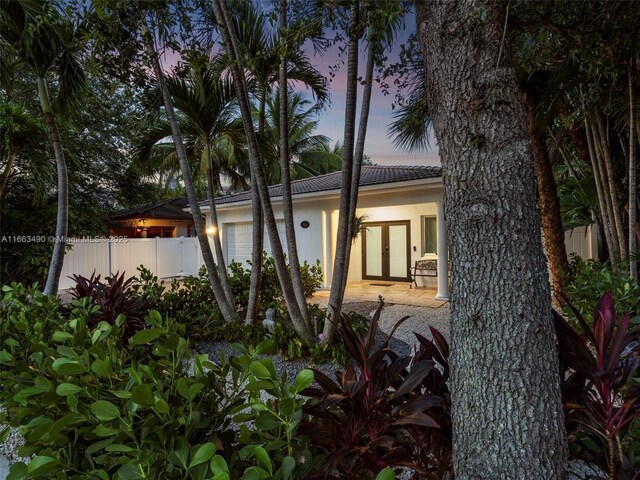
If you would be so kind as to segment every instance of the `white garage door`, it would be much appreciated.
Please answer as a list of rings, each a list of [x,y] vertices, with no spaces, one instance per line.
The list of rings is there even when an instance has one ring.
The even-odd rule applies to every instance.
[[[227,255],[227,262],[233,260],[244,265],[246,261],[251,260],[252,250],[252,222],[244,222],[240,223],[225,224]],[[278,220],[277,225],[280,238],[286,253],[286,237],[284,224],[283,220]],[[267,232],[265,229],[264,242],[264,250],[271,255],[271,247]]]

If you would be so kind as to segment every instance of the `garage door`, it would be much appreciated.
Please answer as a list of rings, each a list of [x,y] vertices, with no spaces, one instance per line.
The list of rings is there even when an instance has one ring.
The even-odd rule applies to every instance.
[[[226,238],[226,242],[227,262],[233,260],[242,264],[251,259],[252,251],[252,222],[244,222],[240,223],[225,224]],[[281,219],[277,223],[279,236],[286,250],[286,239],[284,223]],[[264,242],[264,250],[271,255],[271,248],[268,236],[265,229]]]

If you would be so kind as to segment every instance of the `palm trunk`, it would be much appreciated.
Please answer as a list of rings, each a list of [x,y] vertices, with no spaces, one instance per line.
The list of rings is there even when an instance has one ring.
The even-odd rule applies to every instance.
[[[559,197],[549,153],[543,134],[537,124],[535,116],[535,103],[529,92],[525,91],[524,97],[527,114],[528,131],[531,144],[537,183],[538,196],[540,204],[542,229],[545,241],[546,251],[552,283],[552,290],[555,299],[559,304],[563,303],[564,286],[568,277],[570,268],[565,245],[565,237],[562,223]]]
[[[612,225],[612,221],[610,209],[610,198],[606,189],[606,184],[602,170],[602,165],[598,148],[593,134],[594,130],[590,125],[588,120],[585,120],[585,126],[595,184],[598,197],[601,219],[606,236],[607,247],[611,261],[615,265],[619,260],[619,252],[617,239],[615,237],[615,230]]]
[[[231,305],[235,305],[233,294],[229,284],[226,264],[220,238],[220,232],[217,214],[217,209],[215,203],[215,185],[212,160],[211,157],[211,146],[208,138],[205,145],[208,165],[207,166],[207,192],[210,209],[211,220],[211,224],[213,228],[213,242],[216,255],[218,269],[222,287],[225,293],[227,300]]]
[[[258,311],[260,296],[260,291],[262,280],[262,267],[264,244],[264,226],[262,206],[253,171],[251,171],[252,215],[253,222],[252,239],[252,253],[250,283],[249,294],[245,324],[249,325],[255,322],[258,317]],[[266,86],[262,86],[260,90],[258,129],[260,134],[264,133],[265,123]]]
[[[249,149],[249,156],[260,199],[262,204],[265,222],[273,251],[273,256],[279,281],[283,291],[283,295],[296,333],[302,338],[310,338],[310,327],[299,308],[283,253],[282,244],[279,236],[267,185],[256,135],[251,114],[245,80],[239,65],[240,59],[233,30],[231,29],[232,21],[225,0],[213,0],[213,9],[228,54],[231,61],[231,69],[238,98]]]
[[[349,269],[351,249],[355,232],[355,220],[359,190],[361,173],[368,122],[373,80],[373,74],[375,63],[375,56],[377,44],[372,38],[371,32],[369,32],[369,48],[366,61],[365,76],[365,80],[360,114],[358,134],[355,150],[351,183],[349,214],[349,219],[346,250],[345,257],[345,266],[342,283],[342,292],[343,298],[346,288]]]
[[[228,301],[225,292],[222,287],[221,282],[208,239],[206,231],[206,226],[202,216],[192,178],[187,156],[173,106],[172,100],[165,81],[164,76],[150,32],[144,23],[141,26],[142,33],[147,50],[152,59],[153,67],[163,99],[168,122],[171,126],[172,134],[190,207],[199,244],[201,248],[201,253],[206,267],[213,292],[222,314],[226,321],[237,320],[238,316],[236,311]]]
[[[257,320],[262,276],[263,244],[264,240],[264,226],[261,203],[256,181],[252,171],[251,176],[252,212],[253,223],[252,240],[253,248],[252,252],[250,282],[249,294],[246,319],[245,322],[249,326]]]
[[[503,36],[507,2],[487,2],[431,0],[416,3],[418,36],[424,53],[427,84],[426,94],[437,137],[443,169],[445,217],[451,255],[451,387],[453,442],[453,464],[456,480],[561,480],[567,461],[567,445],[561,399],[558,356],[551,313],[551,299],[547,268],[542,247],[533,162],[523,106],[507,40]]]
[[[601,112],[596,110],[596,122],[599,141],[601,148],[602,156],[604,160],[604,170],[606,173],[606,180],[608,184],[608,189],[611,200],[611,205],[616,233],[615,237],[618,241],[618,246],[620,254],[620,260],[623,261],[627,259],[627,247],[625,239],[625,233],[623,228],[618,194],[619,188],[616,178],[605,127]]]
[[[629,117],[629,149],[628,182],[629,214],[629,268],[630,276],[633,281],[638,282],[638,258],[636,258],[638,250],[637,245],[637,198],[638,194],[637,183],[637,170],[636,151],[637,147],[635,129],[636,122],[635,99],[635,90],[633,70],[633,60],[629,66],[628,77],[629,99],[630,106]]]
[[[348,267],[346,263],[347,245],[351,240],[348,236],[349,224],[353,221],[349,216],[350,209],[354,156],[355,124],[357,97],[358,50],[359,42],[357,28],[359,21],[359,0],[354,0],[351,9],[349,25],[349,37],[345,117],[343,147],[344,151],[343,158],[337,239],[331,288],[323,334],[324,342],[330,343],[335,330],[335,323],[334,310],[338,311],[342,308],[343,294],[343,280]]]
[[[291,186],[291,181],[289,157],[288,95],[287,73],[286,38],[284,34],[287,27],[287,0],[280,0],[280,29],[281,53],[279,69],[279,85],[280,89],[279,106],[279,143],[281,170],[281,180],[283,199],[283,211],[286,235],[287,247],[292,284],[299,308],[307,324],[308,322],[308,311],[300,271],[300,265],[297,247]]]
[[[67,167],[56,121],[50,101],[46,81],[43,77],[38,77],[37,82],[40,101],[45,120],[50,136],[56,162],[57,180],[57,208],[56,227],[53,251],[44,291],[45,295],[57,295],[64,260],[66,239],[68,232],[68,176]]]
[[[0,200],[1,200],[5,192],[7,184],[11,174],[14,161],[15,161],[16,155],[15,153],[10,153],[8,157],[7,164],[0,179]]]

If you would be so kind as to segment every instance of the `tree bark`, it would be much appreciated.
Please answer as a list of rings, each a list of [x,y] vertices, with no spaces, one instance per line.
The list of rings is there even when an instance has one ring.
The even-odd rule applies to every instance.
[[[8,156],[7,163],[0,179],[0,200],[1,200],[5,192],[12,170],[13,164],[17,155],[11,151]]]
[[[359,43],[357,28],[359,21],[359,0],[354,0],[351,7],[348,36],[349,36],[345,117],[343,145],[343,158],[338,227],[331,288],[323,333],[324,343],[330,343],[335,330],[334,308],[337,312],[342,308],[343,294],[343,280],[348,269],[346,254],[348,247],[347,243],[351,241],[348,237],[349,225],[353,219],[349,217],[354,158],[355,126],[357,94],[358,51]]]
[[[434,0],[417,3],[417,32],[425,56],[427,96],[435,127],[443,169],[445,215],[452,263],[452,323],[451,376],[454,472],[457,480],[518,480],[561,479],[567,460],[567,449],[561,401],[558,359],[552,322],[548,273],[542,249],[533,162],[527,133],[525,112],[519,97],[517,80],[503,36],[506,3]]]
[[[359,192],[359,188],[364,151],[369,116],[373,79],[373,74],[375,63],[375,55],[377,46],[377,42],[372,39],[372,35],[369,33],[369,47],[366,61],[364,87],[361,107],[357,139],[353,163],[353,170],[351,182],[349,213],[349,219],[345,257],[345,267],[342,282],[342,296],[344,297],[348,278],[351,249],[355,232],[355,219]]]
[[[635,133],[636,115],[635,101],[636,103],[635,91],[633,61],[632,59],[628,71],[628,83],[630,108],[629,115],[629,144],[628,187],[629,209],[629,242],[628,246],[629,252],[629,268],[630,276],[633,281],[638,282],[638,258],[636,258],[638,250],[637,245],[637,198],[638,194],[637,183],[637,164],[636,155],[637,146]]]
[[[288,98],[286,41],[285,34],[287,26],[287,0],[280,0],[279,24],[280,32],[281,52],[279,70],[279,86],[280,90],[279,103],[279,141],[283,211],[290,271],[293,289],[301,312],[305,322],[309,324],[307,303],[302,284],[294,221],[294,216],[291,185],[289,150]]]
[[[541,215],[542,230],[545,241],[546,250],[552,282],[552,290],[556,302],[563,304],[563,290],[570,271],[570,267],[565,246],[565,238],[561,216],[560,201],[548,149],[542,132],[538,126],[535,115],[536,104],[530,93],[525,91],[524,97],[527,114],[527,123],[533,158],[537,184]]]
[[[606,168],[603,150],[598,131],[597,126],[591,124],[590,139],[595,153],[593,167],[595,181],[601,186],[599,191],[603,197],[603,202],[606,209],[607,224],[611,242],[609,246],[610,258],[614,266],[620,265],[621,258],[620,244],[618,234],[614,219],[614,213],[615,205],[612,201],[612,197],[610,191],[610,185],[607,179]]]
[[[229,283],[226,264],[222,247],[216,207],[215,202],[215,188],[214,175],[211,154],[211,145],[208,138],[205,145],[207,158],[207,193],[210,210],[211,222],[214,231],[212,235],[213,241],[221,284],[223,290],[226,298],[230,305],[235,305],[233,294]]]
[[[57,295],[64,260],[66,239],[68,232],[68,177],[67,166],[56,120],[50,101],[45,78],[39,76],[37,80],[39,96],[45,122],[48,128],[56,162],[57,182],[57,207],[56,226],[54,244],[52,255],[44,290],[45,295]]]
[[[206,226],[204,222],[191,176],[190,167],[173,106],[172,100],[165,81],[164,76],[152,38],[147,26],[143,22],[141,26],[143,38],[148,52],[151,58],[155,75],[162,94],[167,120],[171,127],[173,139],[192,215],[197,236],[214,295],[222,314],[226,321],[236,320],[238,316],[236,311],[228,301],[222,287],[217,267],[215,263],[206,232]]]
[[[231,61],[230,69],[233,77],[248,144],[251,167],[256,183],[264,214],[264,218],[273,252],[273,256],[279,281],[283,291],[283,295],[296,333],[302,338],[309,338],[311,334],[310,327],[300,311],[285,260],[283,254],[282,244],[279,236],[263,167],[257,139],[252,120],[245,80],[239,65],[240,61],[234,33],[231,27],[232,23],[225,0],[213,0],[213,9],[227,52]]]
[[[606,180],[608,183],[609,194],[611,198],[611,203],[615,228],[620,254],[620,260],[625,262],[627,255],[627,249],[625,233],[622,224],[621,211],[618,193],[620,189],[616,177],[605,125],[600,111],[596,111],[596,120],[597,130],[606,172]]]

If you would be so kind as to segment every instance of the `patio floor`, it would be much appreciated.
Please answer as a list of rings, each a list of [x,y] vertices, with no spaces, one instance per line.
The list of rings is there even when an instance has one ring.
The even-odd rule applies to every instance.
[[[349,283],[346,289],[344,303],[350,303],[368,301],[376,302],[381,294],[387,304],[398,304],[436,308],[441,306],[447,302],[435,299],[436,293],[436,289],[427,287],[409,288],[410,282],[392,282],[370,281],[362,280],[364,281]],[[326,306],[328,302],[329,290],[318,290],[310,300],[313,303],[317,303],[321,306]]]

